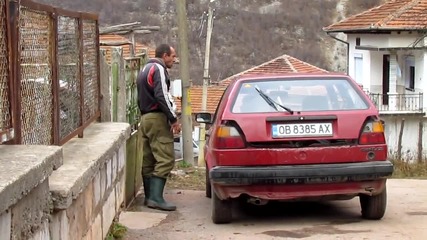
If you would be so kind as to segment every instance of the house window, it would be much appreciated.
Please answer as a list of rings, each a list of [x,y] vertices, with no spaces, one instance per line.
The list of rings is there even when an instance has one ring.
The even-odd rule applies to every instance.
[[[356,82],[360,85],[362,85],[363,81],[363,55],[361,54],[354,54],[354,61],[355,65],[354,70],[354,78]]]
[[[407,56],[405,62],[405,87],[407,90],[414,91],[415,87],[415,60],[414,56]]]
[[[361,42],[361,41],[360,37],[357,37],[356,40],[356,46],[360,46]]]

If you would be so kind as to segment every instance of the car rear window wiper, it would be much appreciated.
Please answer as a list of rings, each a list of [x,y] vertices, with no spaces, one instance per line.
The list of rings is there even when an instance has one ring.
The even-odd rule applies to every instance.
[[[263,99],[272,107],[277,111],[279,111],[277,107],[278,106],[292,114],[295,112],[291,110],[291,109],[284,106],[276,102],[267,95],[257,87],[255,87],[256,90]]]

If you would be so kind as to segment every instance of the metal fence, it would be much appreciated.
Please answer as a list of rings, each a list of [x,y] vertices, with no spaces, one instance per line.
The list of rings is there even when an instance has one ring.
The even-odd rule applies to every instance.
[[[8,26],[7,15],[8,3],[4,0],[0,0],[0,138],[0,142],[10,140],[12,133],[12,120],[10,96],[11,89],[9,80],[10,78],[10,65],[8,57],[9,55],[9,51]]]
[[[137,89],[136,82],[137,76],[139,72],[145,63],[146,59],[146,55],[142,55],[137,57],[132,57],[125,60],[125,69],[126,73],[125,77],[126,81],[126,114],[128,123],[130,124],[133,130],[136,130],[138,126],[140,116],[140,112],[138,107],[137,98]]]
[[[1,76],[0,83],[0,133],[8,130],[15,144],[26,144],[61,145],[77,135],[82,136],[84,128],[100,116],[99,105],[100,95],[98,21],[97,15],[68,11],[37,3],[27,0],[16,2],[1,0],[2,15],[0,23],[1,31],[0,50],[3,56],[10,56],[10,63],[7,57],[1,58],[0,71]],[[12,52],[7,53],[9,45]],[[11,27],[8,33],[7,25]]]
[[[403,94],[388,94],[368,93],[368,95],[377,107],[379,111],[389,111],[406,112],[423,113],[423,93]]]

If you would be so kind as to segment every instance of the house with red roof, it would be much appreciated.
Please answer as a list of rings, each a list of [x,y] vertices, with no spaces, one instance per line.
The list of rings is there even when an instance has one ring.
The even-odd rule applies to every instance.
[[[298,73],[327,73],[328,71],[317,67],[285,54],[285,55],[280,56],[262,64],[236,74],[225,79],[219,82],[219,85],[223,85],[227,86],[231,81],[239,77],[247,75],[266,74],[275,74]]]
[[[333,36],[338,33],[344,33],[347,38],[348,54],[348,74],[356,80],[368,93],[371,98],[377,105],[381,114],[412,114],[416,113],[424,114],[427,103],[427,98],[423,96],[423,92],[427,87],[427,72],[423,69],[427,69],[427,0],[394,0],[342,20],[322,29],[328,34]]]
[[[113,45],[117,45],[117,46],[122,48],[123,58],[128,58],[132,57],[132,42],[127,38],[120,35],[110,34],[101,34],[99,37],[100,45],[100,49],[105,50],[105,58],[107,63],[111,63]],[[135,56],[148,51],[148,58],[154,58],[155,54],[155,48],[144,45],[138,42],[137,41],[133,47],[134,54]]]

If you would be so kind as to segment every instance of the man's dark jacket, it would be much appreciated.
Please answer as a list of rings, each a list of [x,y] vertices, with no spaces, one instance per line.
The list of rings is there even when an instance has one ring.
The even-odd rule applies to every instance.
[[[154,59],[150,59],[139,74],[137,78],[138,105],[142,115],[143,114],[153,112],[161,112],[165,113],[168,119],[171,124],[176,122],[177,118],[176,114],[173,109],[173,103],[171,99],[169,94],[170,84],[170,79],[164,63],[162,60],[156,58]]]

